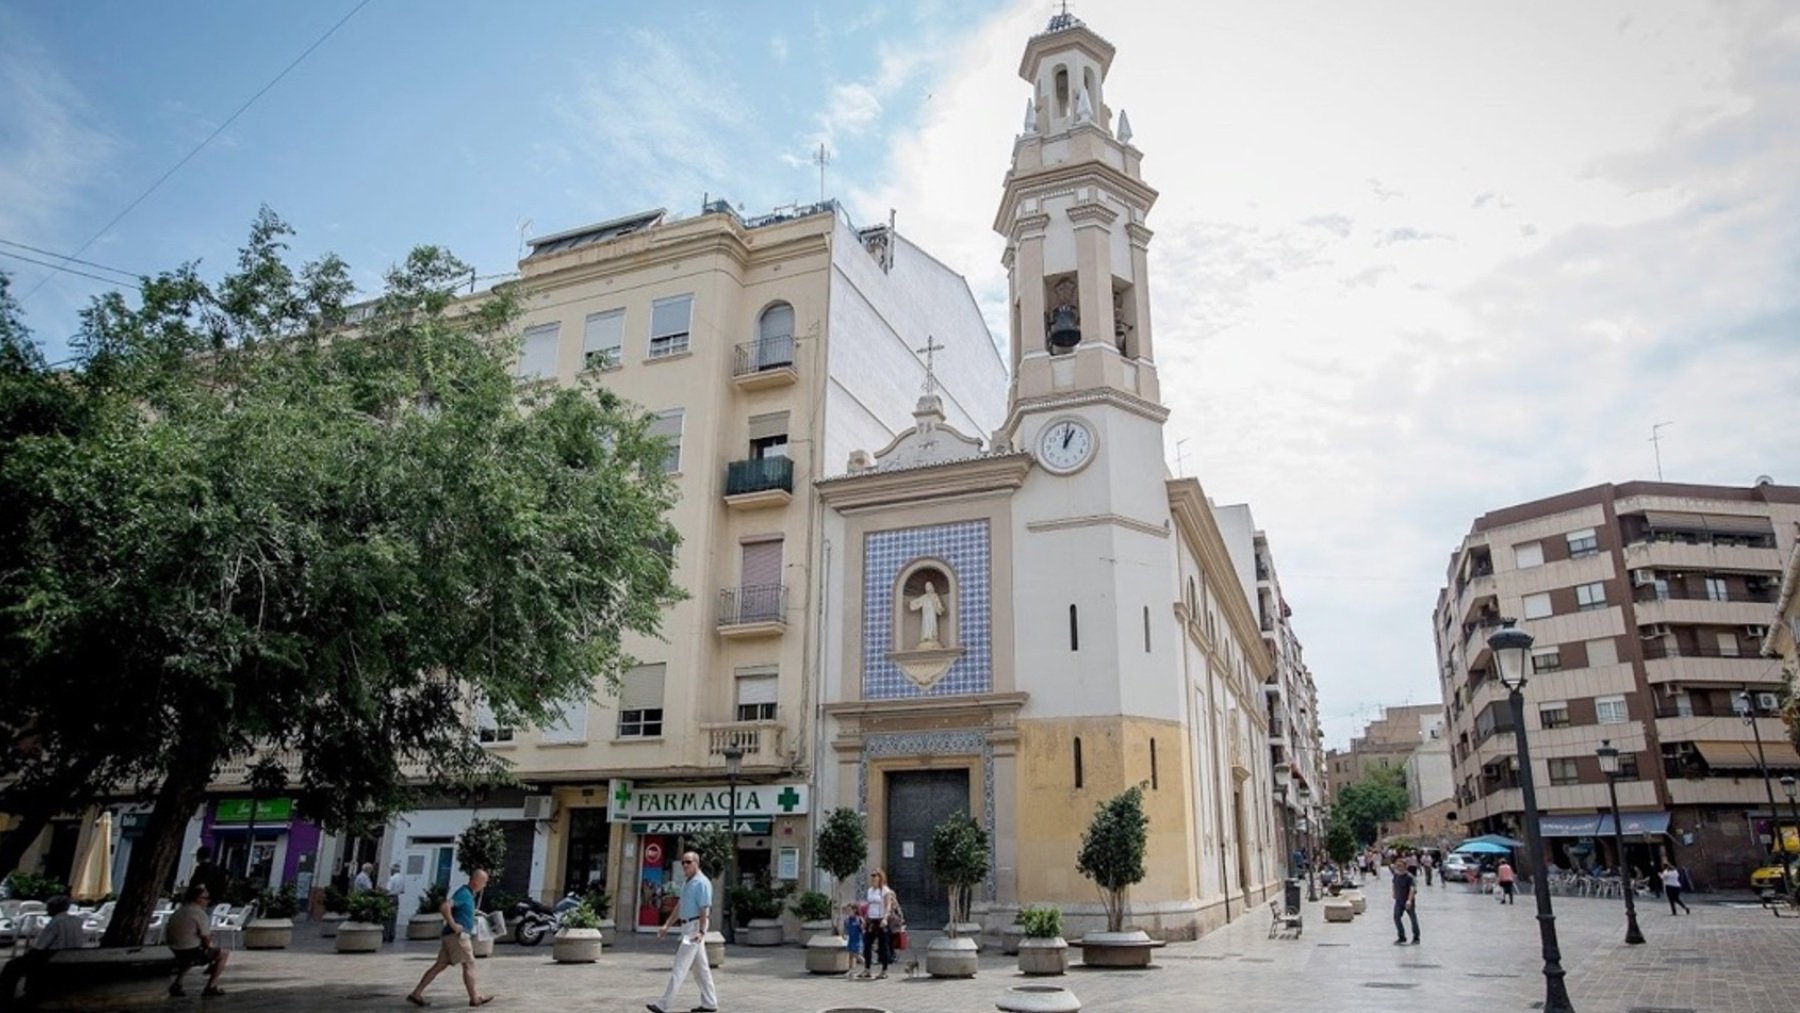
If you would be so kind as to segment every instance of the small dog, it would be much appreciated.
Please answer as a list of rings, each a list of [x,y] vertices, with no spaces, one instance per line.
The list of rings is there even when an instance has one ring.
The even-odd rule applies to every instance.
[[[916,977],[920,968],[919,960],[916,957],[909,960],[905,967],[905,971],[908,978]]]

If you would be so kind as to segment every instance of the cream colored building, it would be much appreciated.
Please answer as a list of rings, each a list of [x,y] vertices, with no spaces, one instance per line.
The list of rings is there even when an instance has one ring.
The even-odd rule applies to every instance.
[[[675,552],[675,581],[690,597],[668,610],[659,638],[629,637],[625,649],[637,660],[616,696],[597,686],[591,698],[569,702],[561,722],[542,729],[501,728],[485,713],[476,717],[480,740],[512,766],[524,789],[406,813],[389,824],[379,862],[401,862],[410,882],[405,904],[432,882],[453,881],[453,837],[476,815],[506,822],[510,863],[496,885],[549,900],[596,879],[609,885],[619,925],[653,926],[685,834],[725,822],[730,805],[725,754],[742,750],[738,808],[742,872],[801,881],[810,873],[811,772],[818,749],[811,720],[820,681],[820,507],[812,485],[854,447],[885,444],[906,418],[923,379],[928,342],[940,399],[952,424],[981,433],[998,426],[1006,382],[1002,362],[965,281],[888,227],[856,230],[830,202],[748,220],[718,202],[684,220],[657,210],[535,239],[520,266],[527,297],[519,372],[521,383],[597,382],[658,415],[680,499],[670,518],[684,539]]]
[[[1012,388],[995,437],[960,424],[930,388],[918,398],[912,430],[851,457],[848,473],[819,483],[826,511],[825,748],[820,755],[819,808],[847,806],[866,814],[874,865],[884,866],[916,926],[944,924],[945,892],[928,874],[930,828],[956,810],[971,812],[993,835],[994,867],[974,895],[973,915],[991,927],[1010,922],[1021,904],[1057,903],[1073,937],[1104,922],[1095,890],[1075,869],[1080,837],[1097,803],[1142,784],[1149,821],[1148,879],[1131,890],[1132,922],[1161,937],[1188,938],[1263,904],[1282,873],[1272,794],[1266,685],[1273,665],[1214,513],[1197,480],[1168,478],[1148,289],[1149,211],[1157,195],[1143,180],[1125,116],[1108,108],[1104,91],[1114,47],[1076,20],[1061,14],[1027,44],[1019,71],[1033,91],[994,224],[1007,243]]]

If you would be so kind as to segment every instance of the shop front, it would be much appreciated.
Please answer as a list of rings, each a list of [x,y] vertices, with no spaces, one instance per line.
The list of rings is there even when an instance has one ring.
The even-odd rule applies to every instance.
[[[292,883],[303,898],[311,889],[316,871],[313,866],[320,838],[319,826],[296,815],[292,798],[224,798],[207,805],[200,830],[201,843],[209,846],[234,883],[240,883],[251,893]]]
[[[697,832],[731,827],[732,791],[727,785],[652,786],[615,779],[610,791],[609,821],[623,829],[621,891],[633,900],[629,909],[639,932],[654,932],[677,901],[682,880],[679,859]],[[777,883],[798,884],[811,794],[805,783],[737,786],[735,831],[738,855],[738,883],[752,883],[763,877]]]

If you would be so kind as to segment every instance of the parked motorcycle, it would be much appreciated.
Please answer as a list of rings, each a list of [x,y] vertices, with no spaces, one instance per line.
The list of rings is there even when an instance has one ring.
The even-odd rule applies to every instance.
[[[581,905],[581,898],[572,891],[552,908],[534,900],[523,900],[514,905],[512,912],[514,923],[514,939],[522,946],[536,946],[547,936],[554,936],[561,926],[562,914]]]

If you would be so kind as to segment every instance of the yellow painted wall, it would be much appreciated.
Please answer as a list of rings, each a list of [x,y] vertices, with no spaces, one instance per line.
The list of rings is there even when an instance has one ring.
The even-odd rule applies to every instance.
[[[1130,890],[1133,902],[1181,901],[1194,899],[1191,793],[1179,726],[1172,722],[1113,716],[1109,717],[1023,720],[1019,722],[1017,828],[1019,902],[1093,903],[1099,899],[1095,885],[1075,868],[1081,839],[1097,805],[1134,785],[1145,781],[1144,806],[1149,825],[1145,880]],[[1077,736],[1082,742],[1082,788],[1075,787],[1073,745]],[[1156,740],[1156,788],[1147,786],[1151,778],[1150,744]]]

